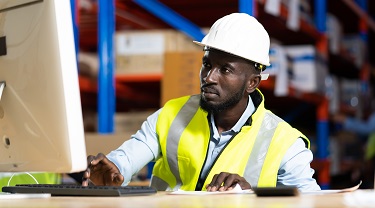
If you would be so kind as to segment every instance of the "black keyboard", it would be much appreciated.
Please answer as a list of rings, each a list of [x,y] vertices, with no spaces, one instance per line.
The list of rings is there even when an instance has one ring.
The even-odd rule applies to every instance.
[[[85,187],[80,185],[60,184],[20,184],[15,186],[4,186],[2,189],[3,192],[16,193],[49,193],[53,196],[123,196],[146,195],[154,194],[157,192],[154,188],[147,186],[89,186]]]

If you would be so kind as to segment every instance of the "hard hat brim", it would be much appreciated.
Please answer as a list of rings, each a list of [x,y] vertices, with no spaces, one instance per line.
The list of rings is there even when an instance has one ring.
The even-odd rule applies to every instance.
[[[207,44],[202,43],[198,41],[194,41],[192,42],[198,45],[203,47],[207,46],[214,49],[225,52],[225,53],[232,54],[236,56],[239,56],[235,54],[234,54],[219,48],[211,46]],[[267,80],[269,76],[269,74],[263,73],[259,74],[261,75],[261,80]],[[251,59],[250,61],[252,61]]]
[[[267,66],[271,66],[270,65],[269,63],[264,63],[254,60],[249,59],[243,56],[230,52],[224,49],[213,46],[209,44],[206,44],[198,41],[194,41],[192,42],[200,46],[207,46],[211,48],[225,52],[229,54],[234,54],[232,55],[238,56],[251,61],[257,63]]]

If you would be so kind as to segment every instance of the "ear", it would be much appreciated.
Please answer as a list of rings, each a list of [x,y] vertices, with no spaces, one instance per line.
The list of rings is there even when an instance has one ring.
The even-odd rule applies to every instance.
[[[246,90],[249,94],[253,92],[259,85],[261,81],[261,75],[259,74],[251,74],[249,78],[248,83]]]

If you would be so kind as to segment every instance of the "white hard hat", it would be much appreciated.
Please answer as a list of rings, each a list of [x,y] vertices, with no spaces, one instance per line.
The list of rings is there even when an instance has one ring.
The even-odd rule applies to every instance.
[[[268,33],[260,23],[253,17],[245,13],[232,13],[219,19],[213,24],[208,33],[201,42],[194,41],[197,45],[206,46],[223,51],[249,60],[266,66],[270,66],[269,59],[269,55],[270,41]]]

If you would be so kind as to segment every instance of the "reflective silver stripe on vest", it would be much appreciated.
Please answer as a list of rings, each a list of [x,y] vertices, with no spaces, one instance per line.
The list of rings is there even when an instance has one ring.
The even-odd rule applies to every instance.
[[[166,150],[168,163],[171,171],[174,175],[176,179],[176,185],[182,185],[182,183],[178,166],[178,160],[177,156],[178,146],[181,136],[183,132],[198,110],[199,106],[200,95],[195,95],[190,97],[183,107],[181,108],[176,117],[171,124],[167,138],[167,145]]]
[[[281,119],[276,116],[271,116],[274,117],[270,119],[271,115],[266,113],[261,125],[255,141],[249,158],[247,164],[244,174],[244,178],[249,182],[252,187],[256,187],[257,185],[266,156],[278,123],[282,121]]]
[[[160,178],[154,175],[153,175],[151,179],[151,187],[152,187],[158,190],[159,191],[165,191],[169,189],[170,188],[167,182],[166,182]]]

